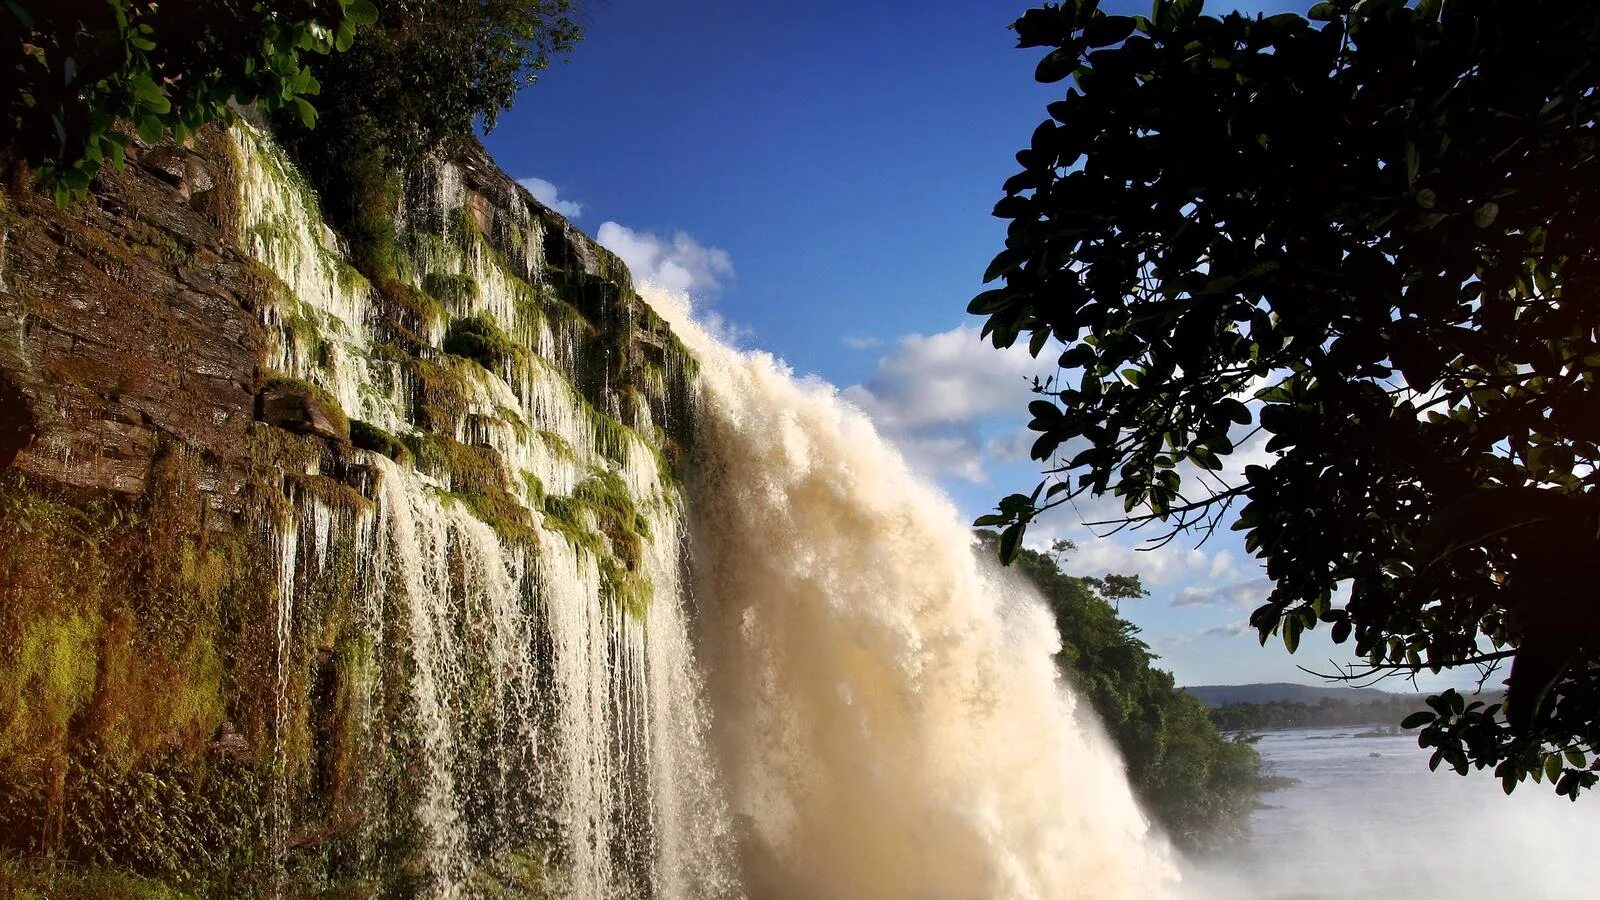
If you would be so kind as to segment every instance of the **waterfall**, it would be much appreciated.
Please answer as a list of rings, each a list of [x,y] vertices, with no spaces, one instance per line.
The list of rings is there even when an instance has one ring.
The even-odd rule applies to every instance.
[[[270,530],[276,542],[269,853],[276,865],[273,892],[287,897],[320,865],[343,880],[394,884],[394,893],[437,897],[526,896],[615,900],[738,897],[729,821],[705,736],[709,717],[692,648],[681,491],[664,462],[647,397],[664,398],[669,379],[647,366],[632,394],[631,427],[615,419],[611,349],[577,310],[541,282],[541,226],[520,197],[500,197],[505,222],[480,222],[459,169],[442,161],[401,208],[402,276],[441,303],[416,332],[424,345],[407,352],[396,349],[368,283],[348,267],[308,185],[269,136],[244,124],[235,129],[241,246],[265,268],[268,293],[259,313],[273,340],[267,360],[275,372],[318,386],[349,415],[441,458],[402,463],[376,453],[301,459],[286,479],[287,519]],[[495,360],[468,360],[439,352],[444,323],[486,315],[527,351]],[[303,849],[340,821],[313,781],[315,771],[351,771],[341,797],[359,820],[359,847],[332,864]],[[344,696],[354,748],[315,735],[315,684],[325,695]],[[604,372],[580,376],[585,360],[599,357]]]
[[[286,472],[284,519],[270,529],[277,564],[268,737],[273,742],[268,845],[279,897],[343,880],[397,895],[566,897],[581,900],[784,898],[1157,898],[1175,885],[1173,865],[1134,803],[1116,756],[1056,672],[1054,625],[1039,603],[978,561],[956,511],[826,385],[796,378],[769,355],[734,351],[694,324],[684,298],[648,289],[646,306],[589,246],[546,260],[551,225],[519,195],[473,184],[450,162],[419,175],[398,212],[398,279],[417,294],[406,319],[347,264],[305,181],[264,133],[238,127],[240,244],[270,276],[259,314],[273,340],[266,359],[277,374],[311,383],[360,422],[416,454],[327,447],[300,455]],[[444,353],[447,325],[491,322],[517,350],[497,356]],[[599,278],[615,291],[585,294]]]
[[[1136,806],[1116,754],[1063,684],[1051,657],[1059,649],[1053,623],[1043,605],[978,562],[970,532],[943,496],[909,472],[900,455],[827,385],[796,377],[768,354],[735,352],[694,325],[683,298],[656,291],[645,294],[697,355],[701,368],[696,467],[691,483],[697,603],[703,635],[703,662],[715,712],[711,736],[723,765],[732,812],[742,825],[746,877],[755,896],[780,898],[1148,898],[1164,896],[1177,881],[1172,861]]]

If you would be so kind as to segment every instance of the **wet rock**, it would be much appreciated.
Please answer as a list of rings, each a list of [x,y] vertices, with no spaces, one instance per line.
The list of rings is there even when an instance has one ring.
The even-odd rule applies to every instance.
[[[0,372],[0,470],[10,466],[18,453],[33,441],[36,431],[34,417],[26,396]]]
[[[214,735],[210,747],[212,753],[222,758],[240,762],[248,762],[250,755],[250,746],[245,738],[231,722],[222,722]]]
[[[63,211],[48,196],[22,183],[7,185],[4,283],[0,285],[0,371],[7,383],[0,416],[0,467],[79,488],[127,493],[142,492],[154,456],[164,444],[193,448],[220,461],[216,493],[232,508],[251,466],[249,433],[254,424],[255,374],[264,367],[268,334],[245,300],[256,266],[238,248],[224,223],[232,218],[196,208],[190,197],[228,195],[229,139],[219,129],[205,129],[191,149],[165,145],[130,154],[125,169],[105,168],[97,180],[94,197]]]
[[[312,435],[347,443],[351,440],[351,426],[335,399],[325,391],[306,382],[293,379],[282,378],[269,381],[257,396],[257,416],[259,420],[295,433]]]

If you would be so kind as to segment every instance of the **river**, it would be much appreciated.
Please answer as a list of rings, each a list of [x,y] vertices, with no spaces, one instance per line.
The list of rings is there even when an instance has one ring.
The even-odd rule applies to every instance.
[[[1555,795],[1551,786],[1526,781],[1509,797],[1489,770],[1462,777],[1445,770],[1431,774],[1413,735],[1362,737],[1363,727],[1267,732],[1257,745],[1269,773],[1298,780],[1293,786],[1263,795],[1246,845],[1232,857],[1207,862],[1187,879],[1206,896],[1301,900],[1388,897],[1451,900],[1533,900],[1600,897],[1600,877],[1593,866],[1600,849],[1600,795],[1582,795],[1576,804]]]

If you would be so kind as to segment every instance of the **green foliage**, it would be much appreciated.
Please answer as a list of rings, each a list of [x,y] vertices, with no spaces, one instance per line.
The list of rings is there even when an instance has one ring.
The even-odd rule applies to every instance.
[[[1223,731],[1256,731],[1303,727],[1370,725],[1399,722],[1424,706],[1423,697],[1416,695],[1394,695],[1370,702],[1354,702],[1333,698],[1324,698],[1315,704],[1284,700],[1256,703],[1247,702],[1226,704],[1210,711],[1211,720]]]
[[[443,302],[457,308],[475,299],[478,291],[478,285],[470,275],[441,273],[430,273],[423,277],[422,287],[425,292]]]
[[[328,218],[349,239],[358,267],[383,288],[396,276],[393,210],[402,192],[401,174],[451,141],[472,135],[475,120],[491,131],[500,113],[510,108],[517,90],[532,84],[553,58],[570,51],[581,36],[571,0],[380,0],[380,23],[348,52],[330,58],[317,70],[324,91],[315,130],[292,116],[279,114],[277,132],[314,180]]]
[[[1058,660],[1106,727],[1128,765],[1128,776],[1144,806],[1176,841],[1189,848],[1226,843],[1242,834],[1259,788],[1260,759],[1249,743],[1222,738],[1199,700],[1175,687],[1171,674],[1154,667],[1156,657],[1138,637],[1138,627],[1119,616],[1111,600],[1145,596],[1136,576],[1108,576],[1102,580],[1064,574],[1054,557],[1022,548],[1016,556],[1017,569],[1044,597],[1054,615],[1062,646]],[[991,553],[1000,539],[994,532],[978,532]]]
[[[1505,768],[1513,783],[1571,747],[1600,752],[1600,623],[1589,596],[1600,566],[1600,347],[1595,285],[1600,279],[1600,167],[1594,126],[1600,107],[1600,6],[1553,1],[1319,2],[1310,16],[1200,16],[1200,3],[1157,2],[1151,17],[1106,16],[1092,0],[1032,9],[1013,24],[1023,47],[1047,47],[1038,80],[1071,84],[1035,132],[994,214],[1010,221],[1006,245],[984,277],[1003,282],[970,303],[996,347],[1026,338],[1033,354],[1058,341],[1062,378],[1041,383],[1030,411],[1046,479],[1032,495],[1012,495],[983,523],[1005,526],[1004,556],[1012,556],[1035,515],[1084,493],[1121,497],[1129,522],[1180,531],[1217,528],[1236,503],[1247,549],[1263,560],[1275,588],[1250,623],[1294,652],[1303,632],[1325,624],[1378,674],[1513,663],[1505,707],[1446,702],[1420,738],[1452,760]],[[1228,472],[1224,460],[1246,440],[1264,440],[1267,462]],[[1557,789],[1572,796],[1600,773],[1568,767]]]
[[[380,0],[381,20],[349,53],[328,61],[322,80],[330,92],[328,114],[348,121],[362,117],[385,134],[390,147],[402,153],[423,153],[452,138],[471,133],[474,121],[481,117],[485,130],[493,130],[499,114],[510,108],[518,89],[534,84],[553,57],[569,52],[581,37],[571,0],[431,0],[421,3]]]
[[[390,433],[369,423],[359,420],[350,420],[351,441],[354,446],[384,455],[402,465],[409,465],[414,460],[410,448]]]
[[[195,895],[179,891],[161,882],[128,874],[115,868],[78,865],[59,861],[0,856],[0,896],[22,900],[190,900]]]
[[[443,340],[442,348],[445,352],[476,361],[488,372],[499,373],[507,361],[519,354],[519,349],[504,333],[488,313],[475,314],[452,321]]]
[[[0,6],[0,68],[11,74],[4,113],[0,118],[0,149],[35,167],[38,180],[62,206],[85,195],[92,179],[107,160],[121,167],[132,129],[149,144],[169,133],[183,142],[204,124],[228,117],[230,102],[259,104],[263,109],[292,111],[309,128],[317,112],[307,99],[322,89],[303,57],[349,49],[360,26],[372,24],[378,13],[368,0],[11,0]]]

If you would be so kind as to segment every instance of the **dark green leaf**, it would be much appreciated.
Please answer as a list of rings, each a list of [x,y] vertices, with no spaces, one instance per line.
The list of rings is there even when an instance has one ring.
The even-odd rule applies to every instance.
[[[1402,720],[1401,727],[1407,729],[1417,728],[1432,722],[1437,718],[1436,713],[1429,711],[1419,711],[1409,715]]]
[[[1009,526],[1002,531],[998,544],[998,553],[999,561],[1004,565],[1010,565],[1015,559],[1020,551],[1027,524],[1019,521]]]
[[[359,25],[370,25],[378,21],[378,12],[375,6],[368,0],[349,0],[345,8],[348,16]]]

